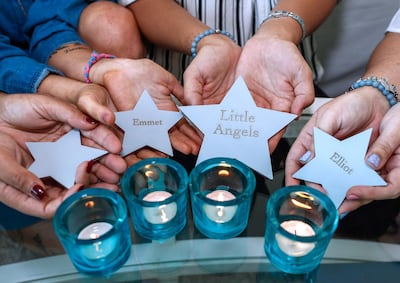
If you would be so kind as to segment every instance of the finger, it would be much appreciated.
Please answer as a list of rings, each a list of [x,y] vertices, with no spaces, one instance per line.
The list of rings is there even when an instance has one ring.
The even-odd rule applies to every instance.
[[[38,200],[42,200],[46,195],[46,187],[40,179],[34,174],[19,164],[15,159],[8,156],[2,156],[2,162],[7,165],[3,167],[0,171],[0,180],[6,184],[21,191],[22,192]]]
[[[108,127],[103,125],[99,125],[98,127],[89,131],[81,131],[82,135],[87,138],[94,141],[97,144],[109,152],[117,154],[121,152],[122,148],[122,144],[120,139],[118,137],[114,131],[113,131]]]
[[[349,200],[345,199],[343,203],[341,205],[338,210],[340,216],[344,216],[348,213],[354,211],[362,206],[367,204],[371,202],[371,200]]]
[[[190,154],[194,154],[194,155],[198,154],[200,148],[200,144],[197,140],[198,136],[196,132],[194,131],[192,132],[192,136],[188,136],[179,129],[183,129],[174,127],[171,131],[170,133],[171,143],[174,149],[175,149],[187,155]]]
[[[190,64],[193,66],[189,66],[183,75],[184,85],[184,99],[182,99],[183,103],[187,105],[199,105],[203,104],[203,100],[202,95],[204,82],[197,80],[201,77],[200,75],[196,70],[194,65],[193,65],[196,59]]]
[[[291,147],[286,158],[285,165],[285,181],[286,185],[295,185],[299,184],[299,180],[293,178],[293,174],[295,174],[302,166],[313,158],[314,154],[313,131],[313,127],[314,125],[313,120],[310,120],[303,128],[302,130]]]
[[[77,104],[78,108],[85,113],[86,113],[95,120],[96,120],[106,125],[112,126],[114,124],[115,120],[115,116],[114,112],[110,109],[111,106],[109,107],[100,102],[95,99],[97,99],[94,94],[93,96],[82,96],[79,100]]]
[[[346,194],[346,198],[350,200],[370,200],[368,201],[377,200],[392,199],[398,197],[399,193],[397,187],[389,183],[387,186],[375,186],[377,187],[369,186],[355,186],[349,189],[347,193]]]
[[[383,126],[378,137],[375,141],[369,148],[366,156],[366,162],[373,168],[377,170],[381,169],[386,163],[400,145],[400,135],[394,134],[392,133],[397,133],[400,126],[400,119],[390,119],[390,123],[384,123],[388,120],[384,119],[382,122]]]

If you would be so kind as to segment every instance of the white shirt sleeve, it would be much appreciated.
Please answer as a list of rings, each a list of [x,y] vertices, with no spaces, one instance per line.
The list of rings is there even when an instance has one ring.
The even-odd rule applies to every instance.
[[[400,8],[396,13],[391,20],[391,21],[386,31],[387,32],[393,32],[400,33]]]
[[[118,3],[123,6],[127,6],[131,4],[137,0],[118,0]]]

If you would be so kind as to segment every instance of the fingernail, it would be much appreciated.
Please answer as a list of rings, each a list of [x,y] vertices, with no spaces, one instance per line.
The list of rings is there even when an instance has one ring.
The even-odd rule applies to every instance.
[[[358,196],[354,194],[351,194],[347,196],[346,199],[351,200],[359,200],[360,199],[359,196]]]
[[[301,163],[307,163],[309,160],[312,154],[311,151],[307,151],[304,155],[303,153],[303,157],[302,155],[299,160]]]
[[[93,125],[98,124],[98,122],[92,118],[88,116],[87,115],[86,120],[87,122]]]
[[[373,166],[373,167],[377,168],[379,166],[380,162],[380,157],[376,154],[372,154],[367,158],[367,162]]]
[[[90,160],[92,161],[89,161],[86,169],[86,173],[91,173],[92,168],[95,162],[96,161]]]
[[[38,184],[34,184],[32,188],[31,189],[30,193],[35,199],[40,200],[41,200],[47,195],[46,192],[42,186]]]

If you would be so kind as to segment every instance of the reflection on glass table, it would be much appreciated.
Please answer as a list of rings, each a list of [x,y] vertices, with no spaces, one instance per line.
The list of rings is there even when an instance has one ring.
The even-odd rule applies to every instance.
[[[24,241],[22,234],[13,234],[20,237],[19,244],[30,246],[32,253],[41,254],[38,258],[24,261],[23,257],[0,266],[0,275],[8,282],[141,282],[149,283],[164,282],[232,282],[367,282],[398,282],[400,275],[400,244],[350,239],[342,239],[339,235],[331,241],[322,263],[315,273],[309,278],[303,275],[292,275],[283,273],[272,266],[266,257],[263,247],[264,241],[265,217],[265,205],[269,195],[258,191],[254,199],[248,227],[242,234],[235,238],[224,240],[209,239],[200,234],[194,227],[190,214],[188,218],[188,223],[182,232],[173,239],[166,240],[162,243],[150,241],[133,234],[132,239],[133,243],[131,256],[123,267],[109,278],[90,277],[77,272],[57,241],[49,221],[45,221],[34,225],[37,233],[31,239],[31,243]],[[1,257],[8,256],[3,253],[8,248],[3,242]],[[28,259],[30,254],[25,254]],[[14,247],[18,244],[13,242]]]

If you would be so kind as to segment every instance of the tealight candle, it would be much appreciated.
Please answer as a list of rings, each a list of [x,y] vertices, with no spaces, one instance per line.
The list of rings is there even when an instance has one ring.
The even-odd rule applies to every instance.
[[[85,256],[89,259],[98,259],[103,258],[109,255],[115,248],[116,244],[116,240],[112,237],[107,239],[88,244],[81,247],[82,253]],[[90,224],[81,230],[78,235],[78,240],[94,240],[99,238],[105,234],[113,228],[113,225],[107,222],[96,222],[91,224]]]
[[[176,216],[177,210],[177,206],[176,201],[168,204],[164,204],[157,207],[149,207],[143,206],[143,215],[145,219],[149,222],[153,224],[161,224],[166,223],[172,220]],[[149,202],[160,202],[165,200],[172,196],[172,194],[166,191],[153,191],[144,196],[143,200]]]
[[[131,166],[124,174],[121,179],[121,189],[128,203],[133,227],[139,236],[155,241],[163,241],[171,238],[178,234],[186,226],[187,220],[187,195],[188,178],[186,169],[176,161],[168,158],[149,158],[140,161]]]
[[[266,254],[272,265],[286,273],[293,274],[310,274],[317,268],[321,261],[338,224],[338,212],[332,200],[325,194],[316,189],[306,186],[299,185],[280,188],[273,193],[269,198],[266,207],[266,221],[264,241],[264,249]]]
[[[290,256],[297,257],[303,256],[309,253],[315,248],[316,244],[311,242],[311,243],[302,242],[289,239],[281,234],[277,233],[275,236],[279,247],[281,250]],[[307,237],[315,236],[315,232],[312,227],[308,224],[302,221],[296,220],[291,220],[285,221],[279,225],[288,232],[296,236]]]
[[[231,220],[234,216],[237,210],[237,205],[228,206],[224,206],[205,204],[204,207],[204,211],[209,219],[218,223],[225,223]],[[232,200],[237,198],[232,193],[226,190],[217,189],[207,194],[206,197],[213,200],[221,202],[228,201]]]
[[[127,207],[122,197],[115,192],[106,189],[96,188],[88,188],[71,195],[59,206],[54,216],[53,221],[54,230],[74,266],[81,272],[97,276],[109,276],[125,264],[131,254],[131,238]]]

